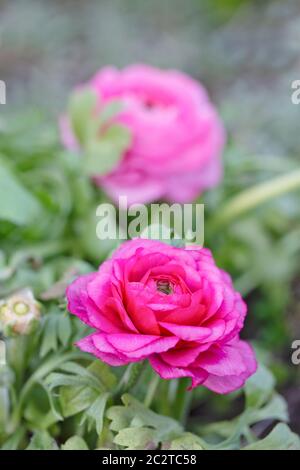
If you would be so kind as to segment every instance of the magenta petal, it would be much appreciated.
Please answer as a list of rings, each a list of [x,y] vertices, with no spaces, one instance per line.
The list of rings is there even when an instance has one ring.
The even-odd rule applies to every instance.
[[[152,367],[158,374],[161,378],[166,379],[171,379],[183,377],[189,377],[192,375],[191,374],[188,370],[184,368],[174,367],[169,365],[163,361],[159,355],[155,354],[149,358],[149,361]]]
[[[159,336],[132,334],[118,334],[114,335],[109,335],[109,341],[113,346],[119,350],[126,352],[131,352],[137,350],[146,346],[150,344],[161,337],[157,337]]]
[[[104,304],[106,299],[111,295],[111,290],[110,283],[111,275],[104,273],[100,273],[98,272],[94,279],[89,283],[87,287],[87,291],[89,296],[98,307]]]
[[[161,326],[179,338],[186,341],[199,341],[207,339],[211,334],[212,332],[210,328],[201,327],[187,326],[178,325],[170,323],[164,322],[159,322],[160,327]]]
[[[137,362],[132,360],[131,360],[128,358],[121,358],[118,356],[111,354],[107,353],[103,353],[99,351],[97,353],[97,357],[103,361],[111,366],[116,366],[114,367],[122,366],[126,365],[132,362]]]
[[[88,300],[87,287],[90,282],[94,280],[98,273],[91,273],[81,276],[80,276],[67,287],[66,294],[68,302],[68,310],[72,313],[80,318],[84,322],[88,324],[89,326],[94,327],[94,324],[90,320],[87,314],[87,304]]]
[[[106,309],[110,307],[112,315],[115,313],[120,317],[122,323],[124,324],[125,328],[135,333],[139,333],[137,329],[128,315],[123,305],[119,299],[115,298],[111,297],[113,298],[109,298],[105,305]],[[110,331],[113,333],[116,331]]]
[[[194,388],[199,386],[200,385],[204,384],[208,376],[208,373],[204,370],[200,368],[197,369],[191,368],[192,373],[193,373],[191,386],[190,386],[188,390],[192,390]]]
[[[97,350],[105,353],[114,354],[122,356],[122,354],[118,351],[109,343],[107,339],[110,335],[98,333],[94,333],[92,336],[92,340]]]
[[[230,393],[240,388],[244,385],[246,379],[241,376],[234,376],[220,377],[209,375],[209,377],[204,381],[203,385],[209,389],[217,393],[221,394],[225,394]]]
[[[97,351],[97,349],[96,349],[92,339],[93,335],[93,334],[83,338],[76,342],[76,346],[80,348],[83,351],[91,354],[96,355]]]
[[[118,332],[122,330],[122,325],[118,317],[113,314],[106,314],[98,308],[97,304],[90,298],[88,292],[91,283],[93,283],[99,275],[98,273],[91,273],[77,278],[74,282],[69,285],[66,293],[68,301],[68,310],[80,318],[84,322],[93,328],[101,328],[102,331],[111,332]]]
[[[116,352],[106,341],[105,336],[95,333],[78,341],[76,344],[80,349],[91,354],[109,364],[113,366],[119,366],[127,364],[132,361],[128,358]]]
[[[161,359],[169,365],[176,367],[186,367],[193,363],[196,360],[200,353],[210,347],[209,343],[200,346],[188,347],[187,345],[183,345],[181,349],[172,349],[161,354]]]
[[[237,340],[235,343],[235,347],[238,348],[239,353],[245,366],[245,371],[237,375],[218,376],[216,375],[210,374],[206,380],[203,385],[208,388],[217,393],[225,394],[233,391],[242,387],[248,378],[255,372],[257,368],[257,364],[252,347],[246,342]]]
[[[76,344],[81,350],[91,354],[112,366],[119,366],[128,364],[131,361],[126,358],[122,358],[113,354],[104,353],[98,350],[95,346],[93,342],[93,335],[84,338],[78,341]]]
[[[157,353],[165,351],[175,346],[178,342],[178,338],[174,337],[164,337],[154,336],[123,334],[118,334],[114,335],[109,335],[107,338],[108,342],[117,350],[131,358],[139,358],[146,357],[154,353]]]
[[[226,322],[223,320],[216,320],[205,327],[209,328],[211,330],[211,334],[202,342],[212,342],[220,340],[223,340],[223,336],[225,332],[226,326]]]
[[[240,375],[246,371],[246,365],[243,361],[242,355],[240,354],[238,349],[230,346],[224,345],[223,347],[213,346],[207,351],[202,353],[198,358],[197,362],[197,366],[199,366],[205,370],[209,373],[218,376],[225,376]]]
[[[256,372],[257,368],[257,363],[254,350],[252,346],[247,342],[242,340],[239,340],[237,336],[235,347],[239,348],[239,353],[241,354],[243,361],[246,365],[246,378],[250,377],[250,376]]]

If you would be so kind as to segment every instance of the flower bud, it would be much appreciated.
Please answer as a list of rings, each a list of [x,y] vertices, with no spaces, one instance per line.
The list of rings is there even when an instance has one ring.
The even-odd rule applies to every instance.
[[[31,290],[27,288],[17,292],[9,297],[0,301],[0,324],[5,336],[24,335],[32,333],[39,323],[41,314],[40,311],[40,305],[35,299]]]

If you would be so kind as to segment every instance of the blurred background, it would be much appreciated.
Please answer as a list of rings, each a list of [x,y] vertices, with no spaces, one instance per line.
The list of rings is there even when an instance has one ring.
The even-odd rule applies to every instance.
[[[282,195],[244,213],[238,218],[215,228],[214,217],[221,206],[241,191],[258,184],[298,170],[300,159],[300,107],[291,103],[291,82],[300,78],[300,6],[297,0],[276,1],[232,0],[92,0],[83,2],[79,0],[1,0],[0,5],[0,79],[7,83],[7,106],[0,106],[0,152],[19,175],[21,182],[35,194],[47,213],[45,227],[38,231],[3,223],[0,228],[1,246],[6,253],[12,253],[28,241],[55,240],[70,230],[74,209],[61,174],[51,179],[49,167],[61,150],[58,143],[56,124],[59,114],[65,109],[69,93],[74,85],[89,78],[100,67],[110,64],[122,67],[130,63],[141,62],[160,67],[180,69],[203,82],[224,119],[228,134],[224,182],[218,189],[204,195],[207,212],[206,244],[212,247],[220,265],[233,275],[237,287],[246,297],[249,307],[246,335],[254,340],[261,355],[276,375],[280,390],[287,399],[292,419],[292,428],[300,433],[299,367],[291,364],[291,342],[300,338],[300,190]],[[86,242],[81,255],[91,263],[97,263],[90,240]],[[22,277],[6,279],[5,289],[22,284]],[[47,170],[47,177],[34,179],[34,175],[43,168]],[[200,407],[194,413],[208,413]],[[42,187],[47,179],[47,195]]]
[[[145,62],[160,67],[179,68],[203,81],[221,110],[228,126],[241,146],[247,146],[247,152],[282,153],[298,152],[300,138],[297,128],[298,108],[291,105],[290,96],[291,81],[297,78],[299,70],[300,13],[298,0],[276,1],[216,0],[191,0],[184,2],[177,0],[111,0],[91,0],[84,2],[77,0],[20,0],[2,1],[0,21],[0,69],[1,79],[7,82],[9,106],[29,105],[44,106],[48,111],[63,110],[70,87],[87,78],[103,65],[112,64],[120,67],[133,62]]]

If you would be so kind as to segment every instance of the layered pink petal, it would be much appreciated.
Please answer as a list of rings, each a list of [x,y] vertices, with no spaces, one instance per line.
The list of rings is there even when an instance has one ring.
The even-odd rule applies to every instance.
[[[209,100],[207,94],[202,85],[179,71],[168,70],[164,71],[143,65],[134,65],[121,70],[110,67],[103,68],[84,86],[96,92],[99,112],[106,105],[115,100],[122,102],[122,111],[111,121],[119,123],[128,128],[132,138],[129,148],[124,150],[117,168],[103,176],[95,174],[93,178],[116,202],[121,195],[126,195],[129,203],[146,203],[163,198],[178,202],[191,201],[201,192],[218,184],[221,176],[221,156],[225,143],[225,133],[223,125],[214,107]],[[64,116],[60,124],[62,142],[67,149],[80,151],[80,147],[71,127],[70,120]]]
[[[239,339],[239,334],[243,326],[247,309],[239,293],[235,291],[229,276],[217,267],[209,250],[195,247],[177,248],[156,241],[136,239],[125,243],[113,254],[112,258],[102,265],[98,272],[80,277],[70,285],[67,292],[69,310],[97,331],[93,334],[79,341],[77,346],[113,366],[118,366],[143,360],[148,358],[154,370],[164,379],[191,377],[191,388],[202,385],[218,393],[228,393],[242,386],[250,375],[256,371],[256,361],[252,348],[246,342]]]

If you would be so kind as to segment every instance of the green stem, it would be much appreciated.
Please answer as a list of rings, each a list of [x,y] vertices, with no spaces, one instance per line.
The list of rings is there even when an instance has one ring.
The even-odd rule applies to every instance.
[[[246,212],[266,202],[271,199],[300,188],[300,170],[297,170],[263,183],[256,185],[253,187],[243,191],[231,199],[219,210],[218,215],[212,223],[212,227],[215,229],[219,228]]]
[[[18,403],[14,411],[12,418],[12,424],[11,422],[12,430],[16,428],[19,422],[21,417],[22,409],[24,402],[28,394],[31,390],[34,385],[48,375],[51,371],[55,369],[65,362],[75,359],[83,359],[87,357],[83,353],[74,351],[74,352],[67,353],[57,356],[52,357],[41,365],[29,378],[22,389],[22,390],[18,399]]]
[[[15,374],[15,385],[17,390],[19,390],[23,381],[23,376],[26,370],[27,363],[28,357],[28,351],[29,343],[31,338],[25,335],[7,339],[7,349],[8,361],[10,365],[13,369]]]
[[[250,427],[246,425],[243,431],[244,437],[247,439],[248,443],[248,444],[252,444],[256,442],[257,441],[256,437],[253,433]]]
[[[136,384],[137,383],[146,364],[145,361],[143,361],[136,363],[132,363],[128,366],[121,379],[119,385],[115,391],[116,392],[112,395],[116,398],[119,398],[124,394],[131,390]]]
[[[172,381],[165,380],[161,380],[159,384],[159,395],[160,399],[157,404],[159,414],[162,414],[168,416],[172,416],[171,406],[170,393],[170,386]]]
[[[146,407],[150,407],[154,398],[155,395],[160,381],[160,377],[156,374],[155,374],[152,379],[149,385],[146,396],[144,400],[144,404]]]
[[[173,415],[175,419],[176,419],[184,425],[185,425],[187,417],[189,412],[192,399],[192,391],[187,391],[187,387],[188,387],[190,383],[190,379],[186,378],[178,379],[178,386],[177,390],[176,397],[173,404]]]

